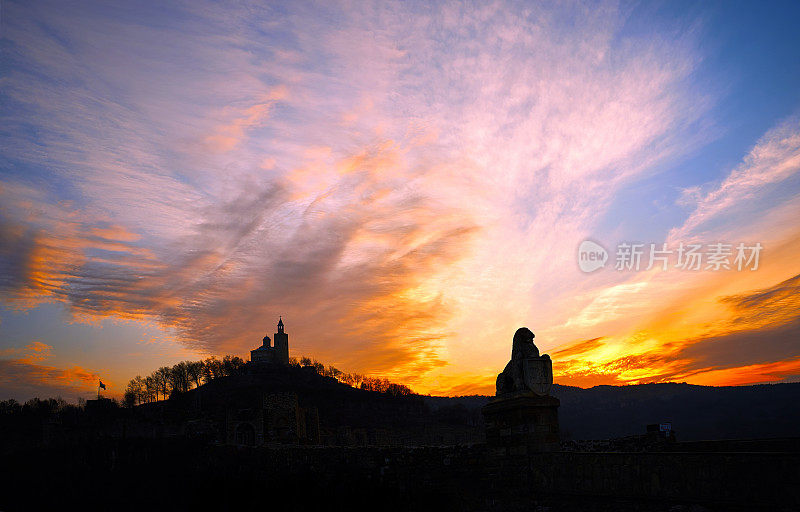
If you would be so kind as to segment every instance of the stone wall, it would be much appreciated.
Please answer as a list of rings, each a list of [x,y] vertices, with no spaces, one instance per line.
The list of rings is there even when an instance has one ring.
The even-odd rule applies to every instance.
[[[353,472],[354,477],[372,479],[392,488],[432,490],[484,504],[499,503],[524,508],[526,503],[536,499],[557,502],[562,499],[595,501],[599,499],[624,499],[638,503],[688,503],[704,505],[716,510],[751,508],[800,507],[800,453],[682,453],[668,452],[606,453],[552,452],[520,457],[495,457],[490,455],[483,445],[468,447],[370,448],[325,448],[290,450],[286,452],[287,470],[290,474],[305,471],[311,466],[319,474]]]
[[[70,498],[72,490],[84,488],[76,483],[99,478],[109,494],[130,499],[129,489],[142,488],[164,489],[163,482],[171,482],[172,489],[199,488],[229,489],[228,499],[248,499],[247,489],[260,489],[266,492],[283,492],[285,487],[300,498],[307,497],[314,510],[323,503],[312,499],[323,499],[325,507],[360,502],[368,509],[403,510],[429,509],[432,503],[446,510],[538,510],[562,511],[613,510],[637,511],[714,510],[800,510],[800,452],[663,452],[653,453],[551,452],[512,457],[492,457],[484,445],[439,447],[311,447],[297,446],[248,448],[194,444],[179,440],[103,440],[85,444],[5,453],[6,467],[15,469],[5,477],[10,489],[23,490],[28,483],[43,481],[60,486],[59,475],[68,474],[76,481],[60,491]],[[181,491],[180,496],[192,496],[191,491]],[[153,485],[143,480],[152,476]],[[203,499],[216,499],[204,493]]]
[[[730,452],[698,453],[671,452],[605,453],[558,452],[533,455],[524,460],[501,460],[494,463],[500,471],[516,470],[526,477],[526,484],[533,492],[560,495],[578,495],[685,501],[696,503],[741,505],[747,503],[755,505],[800,505],[800,453]]]

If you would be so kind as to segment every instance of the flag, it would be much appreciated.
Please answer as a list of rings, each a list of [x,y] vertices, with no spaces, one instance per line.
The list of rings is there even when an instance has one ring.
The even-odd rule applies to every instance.
[[[106,385],[101,381],[99,383],[99,387],[105,390],[106,389]]]

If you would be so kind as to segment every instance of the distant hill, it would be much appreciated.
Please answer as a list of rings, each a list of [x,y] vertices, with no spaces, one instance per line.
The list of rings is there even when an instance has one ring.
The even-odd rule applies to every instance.
[[[743,439],[800,436],[800,383],[770,384],[763,385],[718,387],[674,383],[621,386],[598,386],[586,389],[555,384],[552,394],[561,400],[559,415],[562,434],[569,439],[607,439],[643,433],[647,424],[671,422],[679,440],[684,441],[711,439]],[[462,397],[425,397],[426,404],[433,409],[452,408],[477,410],[494,397],[485,396],[466,396]]]
[[[56,400],[53,407],[0,408],[0,448],[41,441],[45,438],[92,436],[165,437],[183,436],[226,442],[231,415],[245,414],[263,407],[264,397],[275,392],[296,394],[298,405],[318,419],[321,444],[347,446],[372,442],[387,445],[444,445],[481,443],[485,437],[481,407],[494,398],[489,396],[435,397],[412,394],[398,395],[352,388],[331,377],[318,375],[313,367],[279,367],[263,369],[250,368],[235,375],[221,377],[190,391],[175,394],[167,400],[143,404],[131,409],[113,407],[101,414],[97,407],[84,410],[74,407],[61,411]],[[562,401],[558,412],[563,440],[602,440],[644,434],[648,424],[671,422],[678,441],[800,437],[800,383],[730,387],[714,387],[670,383],[623,386],[598,386],[587,389],[554,384],[552,393]]]

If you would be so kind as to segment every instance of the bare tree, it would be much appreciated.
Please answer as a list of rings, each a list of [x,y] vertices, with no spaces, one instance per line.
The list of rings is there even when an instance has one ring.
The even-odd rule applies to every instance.
[[[410,395],[413,393],[411,389],[404,385],[395,383],[389,383],[385,391],[387,393],[394,396],[405,396]]]
[[[157,382],[158,390],[162,395],[165,400],[168,397],[171,390],[171,368],[166,366],[158,369],[153,373],[153,375]]]
[[[131,407],[142,403],[145,399],[145,380],[140,376],[136,376],[135,378],[130,380],[125,391],[123,401],[126,406]]]
[[[223,376],[223,371],[222,362],[212,356],[204,361],[204,381],[209,382],[214,379]]]
[[[324,371],[325,376],[334,378],[340,381],[344,380],[344,372],[335,367],[329,364]]]
[[[130,381],[126,389],[125,400],[126,405],[131,403],[138,404],[158,400],[160,396],[167,399],[171,392],[184,392],[189,390],[193,384],[197,387],[214,379],[238,374],[246,365],[245,361],[237,356],[225,355],[221,361],[213,356],[201,361],[183,361],[171,367],[161,367],[145,378],[138,376]],[[413,394],[412,390],[404,385],[391,382],[385,378],[368,377],[361,374],[344,372],[331,365],[326,367],[323,363],[303,355],[299,361],[295,358],[288,359],[290,366],[312,367],[320,375],[331,377],[356,388],[399,396]]]
[[[189,384],[188,367],[187,362],[180,362],[173,366],[170,371],[170,385],[172,389],[172,392],[183,392],[188,391]]]
[[[200,387],[200,382],[203,376],[204,365],[203,361],[194,361],[190,362],[187,362],[187,370],[188,376],[191,381],[195,383],[195,387]]]
[[[158,384],[156,379],[152,374],[144,379],[145,395],[145,401],[148,402],[157,401],[158,389],[159,389]]]
[[[126,389],[123,396],[123,406],[130,408],[135,407],[137,398],[136,397],[136,393],[130,389]]]
[[[224,376],[228,376],[236,374],[240,369],[244,367],[245,361],[238,356],[234,356],[226,355],[223,359],[222,363]]]

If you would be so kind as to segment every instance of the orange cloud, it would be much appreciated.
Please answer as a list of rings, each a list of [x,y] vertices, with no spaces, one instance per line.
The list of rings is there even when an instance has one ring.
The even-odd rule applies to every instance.
[[[678,275],[626,279],[580,275],[574,266],[574,247],[602,222],[623,186],[669,166],[708,140],[706,114],[714,107],[705,87],[693,81],[704,55],[695,31],[657,31],[644,39],[620,30],[628,16],[624,9],[561,4],[523,16],[512,4],[506,9],[454,9],[444,4],[419,17],[402,6],[364,16],[360,9],[341,9],[342,26],[330,31],[329,20],[286,8],[289,24],[254,11],[228,13],[242,25],[220,37],[190,38],[172,28],[125,25],[125,30],[96,34],[85,26],[109,26],[108,14],[87,10],[70,17],[21,9],[8,29],[23,69],[9,78],[23,128],[9,130],[8,157],[40,170],[54,189],[67,182],[70,192],[0,183],[0,295],[22,308],[47,299],[62,302],[82,322],[108,317],[157,322],[187,345],[202,351],[243,353],[259,341],[272,319],[283,313],[292,337],[292,348],[353,370],[406,380],[417,389],[477,389],[504,365],[514,328],[534,321],[551,336],[539,337],[548,347],[571,344],[554,353],[559,378],[580,382],[638,382],[744,365],[719,354],[745,356],[741,337],[792,324],[793,292],[776,291],[756,304],[739,296],[798,273],[795,260],[766,266],[748,278],[726,275],[699,283]],[[794,124],[770,132],[720,186],[697,186],[686,192],[683,203],[697,208],[671,238],[697,237],[714,221],[778,238],[768,200],[751,200],[765,184],[777,185],[796,175],[799,145]],[[120,73],[117,60],[81,54],[81,48],[117,48],[136,48],[127,73]],[[791,332],[788,326],[773,342],[760,338],[773,360],[784,360]],[[191,15],[203,34],[219,34],[218,19],[199,11]],[[277,28],[282,31],[268,50],[247,38]],[[64,67],[53,51],[87,65]],[[783,222],[795,224],[796,204],[785,209]],[[728,213],[751,202],[753,216]],[[48,83],[27,83],[31,76],[54,76]],[[88,101],[99,93],[91,84],[103,84],[103,101]],[[123,91],[124,101],[105,97],[106,91]],[[749,219],[760,218],[767,229],[756,229]]]
[[[682,330],[668,327],[669,320],[660,317],[656,324],[650,325],[651,331],[639,331],[637,335],[608,340],[609,346],[605,348],[601,338],[576,343],[553,353],[556,377],[559,383],[584,386],[588,385],[675,381],[720,385],[765,382],[771,374],[777,379],[791,374],[796,366],[793,360],[797,350],[796,343],[800,336],[800,274],[764,289],[717,298],[709,305],[719,313],[729,312],[726,322],[717,322],[712,329],[703,326]],[[673,314],[669,319],[679,323],[680,315]],[[609,347],[617,348],[609,352]],[[769,366],[775,361],[777,366]]]
[[[288,90],[284,85],[272,89],[262,97],[260,101],[243,110],[237,112],[236,117],[228,123],[216,128],[215,133],[204,140],[214,150],[220,152],[226,152],[235,148],[243,139],[247,130],[262,124],[268,117],[271,110],[276,102],[286,99],[288,95]]]
[[[141,236],[132,232],[123,226],[111,225],[112,226],[100,227],[93,227],[89,229],[89,234],[109,241],[134,242],[140,240]]]
[[[693,384],[703,385],[724,386],[747,385],[780,381],[788,377],[800,377],[800,359],[794,358],[789,360],[761,364],[747,365],[729,368],[699,372],[686,378],[686,382]]]
[[[551,357],[559,359],[573,357],[599,348],[602,344],[603,337],[599,337],[588,340],[580,341],[558,350],[552,353]]]
[[[11,348],[0,351],[0,356],[7,357],[11,355],[12,359],[0,359],[0,387],[5,395],[1,398],[13,398],[24,400],[32,397],[85,395],[96,386],[99,378],[97,373],[78,366],[70,368],[60,368],[41,364],[42,361],[51,357],[52,346],[35,340],[24,348]]]
[[[429,387],[427,392],[435,396],[456,396],[483,395],[494,396],[496,391],[494,380],[496,376],[488,375],[474,376],[476,375],[452,377],[446,379],[441,379],[437,385]]]
[[[38,341],[34,341],[23,348],[9,348],[0,350],[0,356],[5,357],[12,356],[16,356],[16,360],[21,362],[30,364],[36,362],[46,359],[51,355],[52,346],[46,344]]]
[[[216,211],[206,213],[194,234],[189,234],[171,251],[141,250],[130,231],[107,225],[95,226],[75,208],[65,211],[77,221],[59,230],[25,230],[8,221],[6,231],[19,233],[7,246],[24,272],[12,271],[16,287],[4,289],[6,297],[64,301],[75,319],[89,323],[108,317],[142,321],[155,320],[175,331],[183,343],[199,351],[245,353],[262,337],[266,319],[283,314],[292,335],[293,353],[310,353],[323,360],[356,371],[419,384],[427,373],[446,364],[443,328],[453,310],[440,296],[437,274],[462,257],[478,232],[469,215],[458,206],[434,202],[394,176],[395,170],[405,168],[404,148],[391,141],[359,148],[331,163],[338,186],[314,191],[316,197],[291,227],[271,230],[269,225],[280,219],[287,183],[265,188],[247,188]],[[337,213],[329,216],[316,215],[315,209]]]

